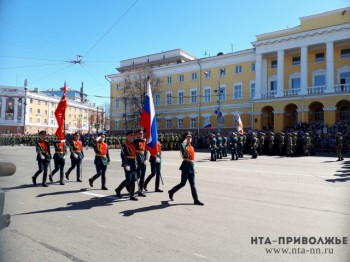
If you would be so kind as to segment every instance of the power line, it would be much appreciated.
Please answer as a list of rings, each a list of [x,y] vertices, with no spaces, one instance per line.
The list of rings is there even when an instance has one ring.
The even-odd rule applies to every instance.
[[[87,52],[84,56],[85,57],[97,46],[102,39],[106,37],[111,30],[123,19],[136,4],[139,1],[137,0],[135,1],[134,1],[130,7],[123,13],[121,17],[117,19],[117,20],[105,33]]]

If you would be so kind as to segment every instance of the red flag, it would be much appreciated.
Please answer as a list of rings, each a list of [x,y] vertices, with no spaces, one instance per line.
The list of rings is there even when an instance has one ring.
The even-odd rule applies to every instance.
[[[64,132],[65,118],[65,112],[67,107],[66,92],[66,82],[64,85],[63,94],[61,99],[55,111],[55,115],[58,125],[58,127],[55,134],[59,140],[64,140],[65,136]]]

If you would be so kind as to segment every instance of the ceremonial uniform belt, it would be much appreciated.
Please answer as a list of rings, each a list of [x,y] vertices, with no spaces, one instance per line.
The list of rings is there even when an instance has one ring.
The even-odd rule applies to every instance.
[[[77,153],[80,153],[82,151],[78,150],[73,152]]]
[[[106,155],[104,155],[96,154],[96,156],[102,157],[106,157]]]
[[[55,151],[55,153],[59,153],[64,154],[66,152],[62,151]]]
[[[141,151],[137,150],[136,152],[140,154],[144,154],[144,151]]]
[[[135,157],[133,156],[126,156],[126,158],[131,159],[135,159]]]
[[[187,158],[183,158],[183,160],[189,162],[193,162],[193,160]]]

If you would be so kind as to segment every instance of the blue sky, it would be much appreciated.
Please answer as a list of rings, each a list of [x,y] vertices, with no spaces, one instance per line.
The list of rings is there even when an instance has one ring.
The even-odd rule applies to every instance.
[[[42,90],[62,87],[65,80],[72,89],[78,89],[84,81],[84,90],[92,101],[102,106],[109,99],[95,96],[109,96],[109,84],[103,76],[116,73],[115,67],[119,67],[121,60],[180,48],[199,58],[208,55],[214,56],[219,52],[227,53],[252,48],[250,43],[254,41],[256,35],[299,25],[301,17],[341,8],[349,5],[348,0],[295,0],[291,1],[271,0],[259,1],[211,0],[64,0],[0,0],[0,85],[15,86],[23,86],[24,79],[28,79],[28,86],[31,90],[36,87]],[[77,60],[77,55],[82,55],[82,64],[73,64],[65,61]]]

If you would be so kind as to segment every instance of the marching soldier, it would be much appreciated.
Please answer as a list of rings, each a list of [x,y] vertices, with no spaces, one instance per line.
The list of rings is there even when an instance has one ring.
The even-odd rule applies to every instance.
[[[243,134],[239,133],[237,145],[237,150],[238,156],[239,158],[243,158],[243,154],[244,140]]]
[[[263,132],[260,132],[259,135],[259,153],[262,154],[264,153],[265,137],[267,135]]]
[[[52,157],[50,151],[50,146],[47,140],[45,140],[46,135],[46,131],[43,130],[39,132],[39,141],[35,143],[37,154],[36,160],[38,161],[38,165],[39,169],[34,175],[32,179],[33,184],[36,185],[36,180],[38,176],[42,171],[43,173],[42,187],[49,187],[46,183],[48,167],[50,165],[50,161]]]
[[[79,140],[80,135],[77,131],[73,136],[73,140],[71,145],[70,147],[71,153],[70,157],[71,161],[71,166],[67,171],[65,174],[67,180],[69,180],[69,175],[71,171],[75,168],[77,168],[76,170],[76,174],[77,182],[82,182],[81,175],[81,170],[82,160],[84,157],[83,147],[83,143]]]
[[[231,160],[238,160],[237,145],[238,141],[237,134],[233,132],[232,132],[230,137],[229,144],[231,151]]]
[[[107,165],[109,165],[110,161],[108,146],[105,142],[105,136],[103,133],[101,136],[96,138],[96,141],[94,146],[95,156],[94,164],[95,164],[97,174],[90,178],[89,181],[90,186],[93,187],[93,182],[98,178],[101,176],[101,180],[102,184],[101,189],[104,190],[109,190],[106,186],[106,175]]]
[[[258,145],[258,140],[255,132],[252,133],[251,147],[252,153],[252,157],[250,158],[255,159],[256,159],[258,155],[257,151]]]
[[[343,155],[342,157],[343,141],[343,136],[341,132],[338,132],[336,138],[336,148],[338,160],[336,161],[340,161],[344,160]]]
[[[227,140],[228,140],[226,136],[223,136],[222,139],[222,155],[223,157],[227,157]]]
[[[217,141],[214,133],[213,132],[210,142],[211,158],[210,162],[211,161],[216,161],[217,155],[217,151],[216,153],[217,147]]]
[[[122,198],[121,191],[125,186],[128,190],[130,195],[130,200],[136,201],[138,200],[135,196],[134,198],[135,187],[135,183],[137,180],[136,157],[136,150],[134,142],[134,133],[133,131],[129,131],[126,133],[126,137],[127,141],[121,145],[121,153],[122,167],[124,168],[125,178],[123,181],[115,190],[117,197]]]
[[[139,181],[139,183],[138,196],[145,197],[147,196],[142,192],[143,190],[145,177],[146,169],[146,162],[148,157],[147,155],[146,144],[146,140],[144,137],[144,133],[142,129],[138,129],[136,134],[136,138],[134,141],[135,146],[136,150],[137,170],[137,174]]]
[[[64,184],[63,180],[64,176],[65,156],[67,152],[65,142],[65,140],[59,140],[54,143],[55,152],[53,157],[54,161],[54,170],[49,174],[49,178],[50,182],[53,182],[53,178],[54,174],[58,171],[60,171],[60,185],[64,185]]]
[[[176,192],[183,187],[184,187],[187,181],[188,180],[190,184],[192,196],[194,201],[194,204],[203,206],[204,204],[198,200],[198,196],[197,191],[195,185],[195,179],[194,160],[195,154],[194,149],[191,144],[192,138],[192,133],[188,131],[184,135],[183,139],[184,139],[183,143],[181,144],[180,151],[183,158],[182,164],[181,165],[179,169],[182,171],[181,178],[181,182],[170,190],[168,192],[170,200],[173,201],[173,197]]]
[[[161,143],[158,141],[157,140],[156,148],[155,152],[150,153],[150,157],[149,160],[151,167],[151,173],[147,178],[145,181],[144,188],[146,192],[147,190],[147,186],[151,179],[155,176],[156,176],[155,187],[155,192],[163,192],[163,190],[159,189],[161,174]]]

